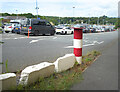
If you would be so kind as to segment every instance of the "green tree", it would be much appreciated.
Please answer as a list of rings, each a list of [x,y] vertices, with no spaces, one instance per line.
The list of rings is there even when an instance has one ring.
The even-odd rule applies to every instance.
[[[115,29],[120,28],[120,19],[119,17],[115,24]]]

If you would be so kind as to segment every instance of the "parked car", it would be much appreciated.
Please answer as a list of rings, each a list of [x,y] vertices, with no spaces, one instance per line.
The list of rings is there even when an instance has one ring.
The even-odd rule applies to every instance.
[[[44,35],[47,34],[54,35],[55,33],[55,28],[50,24],[51,23],[45,20],[37,19],[28,19],[26,23],[27,24],[22,24],[21,29],[21,33],[24,33],[25,35],[28,34],[28,29],[29,31],[29,33],[35,35],[39,35],[40,34]]]
[[[114,29],[112,29],[112,31],[117,31]]]
[[[96,32],[99,32],[97,33],[101,32],[102,29],[98,28],[96,28]]]
[[[60,34],[63,28],[61,27],[56,27],[55,32],[56,30],[56,34]]]
[[[15,24],[17,25],[13,28],[12,33],[15,33],[20,34],[21,30],[21,25],[19,24]]]
[[[56,28],[56,34],[73,34],[74,31],[75,30],[69,27],[64,27],[62,28]]]
[[[101,30],[101,32],[105,32],[105,28],[104,26]]]
[[[83,27],[83,33],[96,33],[96,29],[94,28],[85,27],[84,29]]]
[[[12,24],[5,24],[4,27],[5,32],[8,33],[12,31]]]

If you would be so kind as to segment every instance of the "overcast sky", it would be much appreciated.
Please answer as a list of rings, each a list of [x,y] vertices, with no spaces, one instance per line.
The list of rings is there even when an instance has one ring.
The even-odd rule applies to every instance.
[[[80,17],[90,17],[88,16],[92,17],[106,15],[110,17],[117,17],[118,15],[118,3],[120,0],[37,0],[38,1],[38,5],[39,9],[38,11],[39,15],[49,16],[53,16],[68,17],[73,17],[71,16]],[[31,13],[35,15],[36,15],[36,9],[35,11],[36,4],[36,0],[4,0],[0,0],[0,12],[6,13],[4,12],[11,13]],[[73,7],[75,7],[74,10],[74,16],[73,13]]]

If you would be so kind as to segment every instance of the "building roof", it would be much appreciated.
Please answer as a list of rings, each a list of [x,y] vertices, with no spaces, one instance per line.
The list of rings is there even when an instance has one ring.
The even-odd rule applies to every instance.
[[[12,20],[19,19],[26,19],[26,17],[24,16],[5,16],[4,19],[8,19]]]

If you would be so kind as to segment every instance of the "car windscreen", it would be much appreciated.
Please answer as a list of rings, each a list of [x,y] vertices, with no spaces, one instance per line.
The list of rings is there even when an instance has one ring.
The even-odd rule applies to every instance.
[[[22,26],[19,24],[14,25],[17,27],[18,27]]]
[[[4,26],[11,26],[13,24],[7,24]]]
[[[24,27],[31,26],[31,19],[25,19],[27,20],[22,20],[21,22],[21,26]]]
[[[69,27],[65,28],[68,29],[72,29]]]

